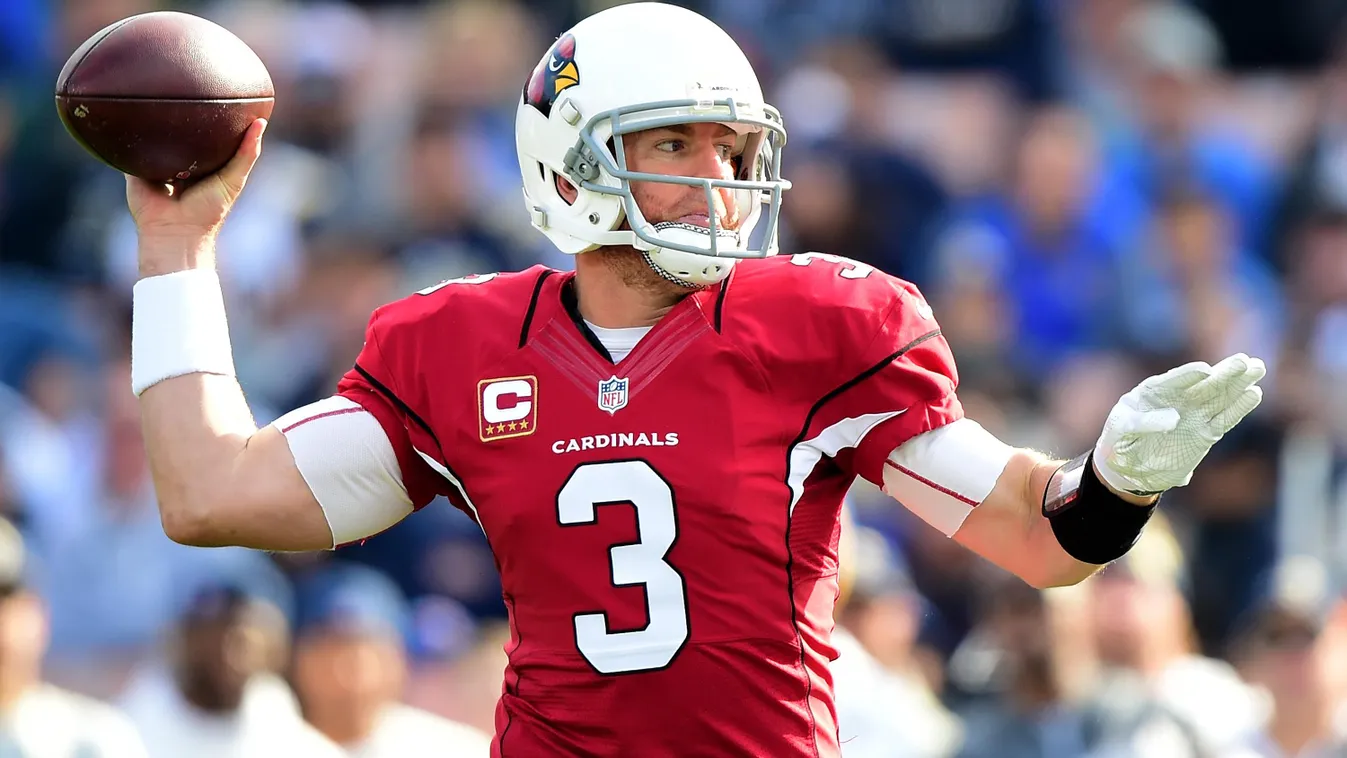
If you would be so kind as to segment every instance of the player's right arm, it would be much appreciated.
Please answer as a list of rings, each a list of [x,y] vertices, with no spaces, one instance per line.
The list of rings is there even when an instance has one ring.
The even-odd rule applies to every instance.
[[[329,550],[335,542],[320,505],[300,473],[285,437],[274,425],[258,430],[236,381],[230,376],[194,373],[161,381],[139,395],[144,442],[158,499],[162,525],[168,537],[179,543],[197,546],[240,546],[279,551]]]
[[[221,171],[173,198],[154,185],[128,177],[128,203],[137,224],[141,280],[136,284],[132,364],[133,385],[139,397],[144,441],[166,535],[180,543],[202,546],[236,545],[269,550],[296,551],[333,548],[355,529],[372,535],[412,510],[391,441],[371,412],[332,413],[339,398],[288,414],[275,424],[258,429],[236,380],[214,258],[214,240],[260,152],[263,123],[258,121],[248,132],[236,157]],[[359,387],[347,387],[347,392],[359,397]],[[359,404],[347,397],[347,407]]]

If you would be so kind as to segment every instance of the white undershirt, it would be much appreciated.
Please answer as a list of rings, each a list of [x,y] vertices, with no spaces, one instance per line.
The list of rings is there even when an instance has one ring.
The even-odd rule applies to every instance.
[[[651,331],[652,327],[606,328],[598,326],[586,320],[585,323],[607,350],[614,363],[619,362],[625,358],[639,342]]]

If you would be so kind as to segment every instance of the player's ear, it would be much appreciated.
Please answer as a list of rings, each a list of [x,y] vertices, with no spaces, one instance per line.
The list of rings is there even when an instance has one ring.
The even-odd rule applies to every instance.
[[[578,196],[578,189],[568,179],[558,174],[555,177],[556,189],[561,198],[568,204],[574,204]]]

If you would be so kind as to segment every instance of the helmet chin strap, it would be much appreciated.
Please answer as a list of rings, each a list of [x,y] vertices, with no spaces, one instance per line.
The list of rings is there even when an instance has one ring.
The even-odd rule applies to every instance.
[[[700,284],[695,284],[684,280],[668,272],[658,265],[652,258],[649,251],[639,251],[647,265],[658,275],[663,279],[688,290],[695,290],[702,289],[710,285]]]
[[[663,278],[686,288],[699,289],[721,281],[726,277],[736,261],[731,258],[685,252],[662,247],[655,247],[641,252],[648,265]],[[710,249],[710,230],[705,227],[679,222],[659,222],[652,226],[659,237],[677,243]],[[736,230],[717,228],[717,241],[723,245],[734,246],[738,244],[738,234]]]

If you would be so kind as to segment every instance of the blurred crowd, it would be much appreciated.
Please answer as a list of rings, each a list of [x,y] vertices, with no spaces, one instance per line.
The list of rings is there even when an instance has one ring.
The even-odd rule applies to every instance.
[[[789,132],[782,249],[848,255],[916,282],[932,302],[959,363],[966,412],[1007,441],[1068,457],[1091,447],[1113,400],[1151,372],[1244,350],[1270,366],[1265,404],[1219,445],[1127,559],[1079,587],[1038,592],[985,565],[862,483],[852,492],[836,677],[847,758],[1323,758],[1347,755],[1347,210],[1347,2],[1336,0],[686,0],[727,27],[750,55]],[[224,23],[258,51],[276,80],[277,101],[263,156],[219,243],[237,368],[259,424],[330,393],[357,353],[371,309],[443,278],[533,265],[572,266],[530,227],[521,199],[511,124],[522,84],[554,35],[612,0],[221,0],[0,0],[0,514],[17,528],[0,531],[0,756],[485,755],[508,631],[492,558],[477,527],[441,502],[376,538],[329,555],[182,548],[162,535],[129,386],[129,317],[136,248],[121,175],[89,158],[62,130],[51,98],[57,71],[79,43],[109,22],[146,10],[183,9]]]

